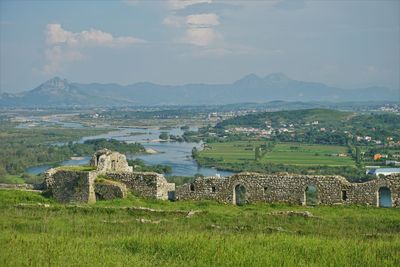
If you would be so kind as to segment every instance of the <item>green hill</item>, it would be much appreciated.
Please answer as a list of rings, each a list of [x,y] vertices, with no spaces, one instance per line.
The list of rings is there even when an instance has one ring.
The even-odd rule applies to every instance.
[[[303,124],[310,123],[317,121],[320,123],[336,123],[343,122],[348,120],[356,114],[353,113],[334,110],[316,108],[316,109],[295,110],[289,111],[266,112],[235,117],[230,119],[225,120],[216,125],[220,128],[239,127],[244,127],[265,128],[266,124],[267,123],[273,127],[281,126],[279,125],[283,124],[287,124],[291,123],[296,124]]]

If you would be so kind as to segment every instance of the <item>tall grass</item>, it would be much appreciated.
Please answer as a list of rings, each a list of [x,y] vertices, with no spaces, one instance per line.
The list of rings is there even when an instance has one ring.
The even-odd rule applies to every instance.
[[[206,201],[198,202],[168,202],[141,199],[131,196],[127,199],[112,201],[102,201],[92,205],[59,205],[34,193],[0,190],[0,266],[183,266],[400,266],[400,210],[362,207],[316,207],[312,208],[274,204],[256,204],[239,207]],[[317,218],[305,218],[301,216],[274,216],[271,212],[284,210],[309,211]],[[170,212],[154,212],[127,208],[141,206]],[[188,217],[176,210],[200,210],[194,216]],[[40,205],[36,203],[45,203],[51,206]]]

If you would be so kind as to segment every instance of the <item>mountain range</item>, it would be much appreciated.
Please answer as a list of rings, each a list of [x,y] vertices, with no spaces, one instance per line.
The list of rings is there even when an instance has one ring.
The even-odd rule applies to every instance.
[[[32,90],[16,94],[3,93],[0,97],[0,107],[52,107],[75,106],[141,106],[164,105],[209,105],[251,102],[258,103],[278,100],[287,101],[301,101],[305,102],[316,101],[333,102],[356,101],[391,101],[399,99],[399,90],[382,87],[372,87],[353,89],[345,89],[329,86],[322,83],[293,80],[281,73],[273,73],[264,77],[260,77],[254,74],[250,74],[230,84],[190,84],[174,86],[168,85],[160,85],[148,82],[142,82],[129,85],[120,85],[113,83],[108,84],[92,83],[88,84],[72,83],[58,77],[52,79],[45,82]]]

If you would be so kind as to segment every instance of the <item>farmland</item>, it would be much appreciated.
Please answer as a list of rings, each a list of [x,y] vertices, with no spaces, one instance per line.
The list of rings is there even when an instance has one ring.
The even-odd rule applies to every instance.
[[[355,166],[354,160],[348,156],[337,156],[340,154],[347,155],[347,147],[343,146],[323,145],[292,143],[278,143],[269,151],[264,152],[259,161],[262,163],[268,163],[294,165],[307,166],[323,165],[330,166]],[[205,149],[199,153],[199,157],[215,159],[217,161],[221,161],[228,163],[242,163],[246,161],[255,161],[255,149],[265,143],[260,141],[234,141],[236,142],[216,143],[207,144],[206,149]]]
[[[353,266],[400,266],[400,218],[398,209],[382,209],[367,207],[325,207],[321,206],[309,207],[257,203],[240,207],[206,201],[192,202],[181,201],[175,202],[167,202],[138,198],[131,195],[126,200],[100,201],[92,205],[60,205],[36,193],[6,190],[0,190],[0,244],[2,248],[0,252],[0,266],[25,266],[29,265],[42,266],[84,266],[93,265],[116,266],[157,266],[161,265],[176,266]],[[299,215],[289,216],[273,214],[282,211],[293,211],[298,213],[311,212],[311,217]],[[185,213],[191,210],[199,211],[189,218]]]
[[[347,153],[347,147],[342,146],[324,145],[307,144],[289,143],[279,143],[273,148],[271,152],[267,152],[262,158],[261,161],[267,163],[276,163],[298,165],[317,165],[340,166],[355,166],[355,163],[352,158],[348,156],[342,157],[338,156],[339,154],[346,155]]]

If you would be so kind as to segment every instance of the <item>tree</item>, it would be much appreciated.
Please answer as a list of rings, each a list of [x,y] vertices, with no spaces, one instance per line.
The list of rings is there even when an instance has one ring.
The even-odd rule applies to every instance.
[[[361,154],[359,146],[356,146],[356,163],[359,164],[361,163]]]
[[[258,161],[261,157],[261,147],[256,147],[255,150],[255,160]]]
[[[161,134],[159,136],[160,139],[163,140],[168,140],[169,138],[168,132],[161,132]]]

